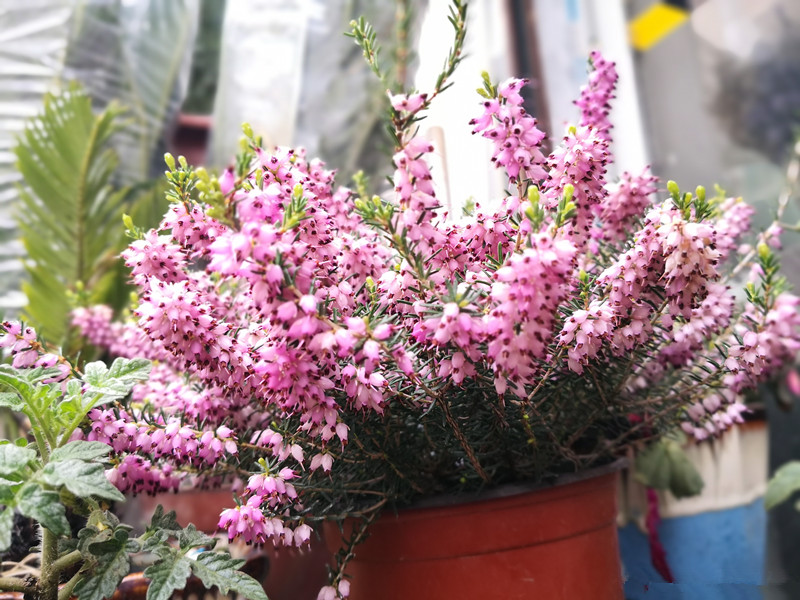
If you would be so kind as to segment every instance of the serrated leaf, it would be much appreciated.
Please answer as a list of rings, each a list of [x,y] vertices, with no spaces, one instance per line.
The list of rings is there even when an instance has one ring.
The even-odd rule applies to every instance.
[[[176,513],[174,510],[165,513],[162,505],[158,504],[151,519],[151,522],[147,529],[148,531],[159,530],[164,530],[177,532],[183,529],[181,525],[177,522]]]
[[[2,364],[0,367],[0,382],[5,383],[15,389],[18,389],[21,393],[44,381],[60,375],[60,369],[53,367],[37,367],[33,368],[19,369],[7,364]]]
[[[66,487],[73,494],[81,498],[96,497],[116,501],[124,501],[124,495],[108,481],[105,475],[105,468],[102,464],[94,462],[87,462],[76,459],[70,459],[52,463],[48,463],[42,471],[42,479],[50,485]]]
[[[85,412],[84,405],[84,397],[82,391],[82,382],[75,379],[70,379],[67,384],[66,393],[58,406],[59,416],[66,422],[71,422],[79,412]]]
[[[113,554],[126,547],[130,535],[128,530],[120,528],[105,536],[101,539],[95,541],[91,541],[86,545],[87,551],[93,555],[99,556],[107,554]],[[100,533],[108,532],[107,530]]]
[[[0,505],[11,506],[14,504],[14,498],[16,494],[15,488],[18,488],[22,483],[22,481],[18,481],[0,478]]]
[[[11,546],[14,521],[14,509],[10,507],[6,507],[0,514],[0,552],[5,552]]]
[[[28,482],[17,492],[16,499],[17,507],[22,514],[32,518],[57,535],[70,535],[70,527],[65,515],[65,507],[60,501],[58,493],[50,490],[44,490],[37,482]]]
[[[90,514],[87,520],[87,528],[98,530],[123,528],[129,530],[133,527],[121,524],[118,517],[111,511],[99,509],[95,509]]]
[[[37,455],[36,451],[30,448],[25,448],[11,444],[2,444],[0,447],[0,475],[4,476],[16,474],[21,474],[27,464],[36,459]]]
[[[101,442],[91,441],[76,440],[54,449],[50,456],[49,463],[73,459],[91,461],[108,455],[111,451],[111,447]]]
[[[769,510],[789,499],[791,495],[800,490],[800,461],[791,461],[778,469],[770,481],[769,481],[764,501],[766,510]]]
[[[213,547],[217,544],[217,539],[197,530],[193,524],[189,524],[187,528],[181,530],[178,535],[178,539],[179,547],[183,550],[199,547]]]
[[[0,384],[3,384],[18,392],[24,398],[28,398],[32,391],[32,386],[30,382],[22,376],[22,372],[6,364],[2,364],[0,367]]]
[[[87,364],[84,373],[83,381],[87,384],[87,391],[104,396],[106,400],[118,399],[126,396],[136,384],[147,379],[150,372],[150,361],[143,359],[133,359],[117,358],[109,369],[104,363],[99,361]]]
[[[191,566],[193,561],[173,549],[172,551],[161,553],[161,559],[146,569],[143,574],[150,579],[146,600],[169,600],[175,590],[183,589],[191,573]]]
[[[255,579],[239,570],[247,561],[233,559],[227,553],[217,552],[203,552],[192,563],[192,571],[203,583],[206,588],[217,587],[222,595],[227,595],[231,590],[250,600],[268,600],[261,584]]]
[[[84,600],[102,600],[106,598],[111,598],[120,582],[130,570],[129,543],[127,531],[118,529],[111,534],[106,529],[93,537],[99,541],[88,541],[85,534],[81,552],[88,552],[90,560],[94,559],[94,564],[84,579],[75,587],[75,596]]]
[[[15,412],[22,412],[25,407],[25,403],[18,393],[10,392],[0,392],[0,407],[6,407]]]
[[[148,359],[140,358],[128,359],[119,357],[115,359],[108,371],[109,376],[121,381],[128,381],[132,384],[145,380],[149,377],[151,369],[151,363]]]

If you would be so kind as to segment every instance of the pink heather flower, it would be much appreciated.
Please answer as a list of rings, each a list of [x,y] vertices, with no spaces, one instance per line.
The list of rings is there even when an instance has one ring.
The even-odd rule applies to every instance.
[[[339,596],[336,588],[332,586],[325,586],[320,589],[316,600],[338,600]]]
[[[437,376],[442,378],[449,377],[459,386],[466,377],[475,377],[476,371],[474,365],[466,359],[465,355],[461,352],[455,352],[452,357],[441,361],[437,372]]]
[[[605,241],[615,242],[627,239],[631,229],[635,225],[636,219],[640,217],[652,203],[651,197],[657,191],[656,184],[658,179],[649,174],[649,168],[645,168],[640,175],[633,175],[627,172],[623,173],[616,184],[607,186],[608,194],[600,200],[597,211],[601,224],[600,235]]]
[[[321,467],[325,472],[329,472],[331,468],[333,463],[333,459],[330,454],[324,453],[326,454],[317,454],[313,456],[309,468],[313,471]]]
[[[300,546],[309,542],[311,535],[313,531],[311,527],[307,524],[303,523],[296,528],[294,532],[294,540],[296,545]]]
[[[184,203],[177,203],[170,206],[160,226],[161,230],[169,230],[174,240],[191,256],[202,256],[206,254],[209,244],[213,242],[217,235],[226,229],[223,225],[207,215],[203,209],[195,204],[188,208]]]
[[[428,94],[423,93],[419,93],[407,95],[403,94],[393,94],[389,91],[387,91],[393,109],[399,112],[407,112],[413,114],[419,111],[424,104]]]
[[[675,367],[680,367],[688,365],[707,340],[727,327],[733,314],[735,299],[726,286],[717,283],[709,284],[707,296],[698,307],[694,308],[690,317],[686,321],[673,323],[671,329],[672,342],[668,344],[662,349],[658,359]]]
[[[614,313],[606,302],[593,301],[588,310],[577,310],[566,321],[558,339],[560,345],[569,346],[568,353],[568,362],[569,368],[577,373],[582,373],[584,365],[597,355],[604,341],[610,338],[613,328]]]
[[[782,247],[780,238],[783,232],[783,228],[776,223],[772,223],[763,234],[763,238],[766,243],[773,248],[779,249]]]
[[[724,260],[738,247],[741,236],[749,230],[754,209],[739,198],[727,198],[718,207],[721,216],[715,223],[717,249],[720,253],[720,260]]]
[[[245,490],[249,494],[256,495],[262,497],[262,504],[265,500],[272,506],[289,502],[297,497],[297,493],[294,487],[291,483],[287,483],[287,480],[295,477],[294,473],[289,469],[283,469],[278,476],[273,476],[262,473],[251,476]]]
[[[225,197],[233,190],[235,182],[235,177],[233,168],[229,168],[225,169],[219,178],[220,191]]]
[[[464,310],[456,303],[452,302],[444,305],[442,315],[421,321],[411,334],[418,341],[426,341],[439,346],[443,346],[451,343],[461,349],[463,353],[475,360],[479,359],[477,348],[484,338],[485,325],[481,317],[469,313],[472,311]]]
[[[785,383],[787,387],[792,394],[796,396],[800,396],[800,374],[793,368],[787,372],[785,379]]]
[[[661,251],[665,259],[663,276],[666,281],[666,293],[670,299],[671,313],[689,317],[698,299],[704,297],[707,284],[717,279],[719,275],[716,267],[721,256],[716,247],[716,234],[712,226],[707,223],[685,222],[675,210],[671,212],[661,212],[656,230],[656,238],[661,244]]]
[[[130,268],[134,282],[138,284],[143,284],[147,278],[152,277],[164,282],[177,282],[186,279],[184,258],[178,245],[170,243],[170,238],[166,236],[158,236],[156,232],[152,230],[146,234],[144,239],[134,241],[122,254],[126,264]]]
[[[546,135],[536,128],[537,121],[522,108],[523,99],[518,91],[526,84],[528,80],[510,79],[498,86],[499,98],[484,101],[484,115],[469,121],[474,127],[472,133],[478,133],[494,142],[494,149],[492,160],[496,167],[505,169],[512,183],[520,179],[530,179],[538,181],[544,178],[545,172],[543,168],[544,158],[540,147]]]
[[[547,179],[542,186],[542,205],[552,209],[556,207],[564,193],[567,185],[572,185],[574,189],[572,200],[576,208],[575,215],[567,225],[565,235],[580,249],[584,249],[589,241],[595,216],[607,193],[605,186],[606,165],[609,158],[607,140],[600,137],[595,129],[584,127],[569,129],[562,142],[549,156],[546,163]]]
[[[485,317],[488,340],[487,354],[495,371],[497,392],[502,394],[506,388],[506,379],[512,383],[512,391],[519,396],[524,395],[524,384],[532,380],[538,368],[537,361],[545,357],[547,345],[552,338],[556,309],[567,296],[567,277],[572,271],[576,250],[575,246],[567,240],[554,240],[545,234],[531,235],[531,247],[511,256],[508,264],[497,271],[491,293],[494,309]]]
[[[37,343],[35,330],[30,327],[24,327],[18,322],[5,321],[1,324],[4,331],[0,330],[0,348],[9,348],[9,352],[12,358],[12,366],[16,368],[26,368],[37,367],[58,369],[58,373],[44,381],[44,383],[53,383],[61,381],[68,377],[71,372],[71,367],[58,355],[44,352],[41,346]]]
[[[591,51],[590,58],[591,70],[588,83],[582,87],[580,97],[575,103],[581,111],[580,125],[590,127],[596,130],[599,136],[608,142],[611,141],[610,130],[612,126],[608,117],[610,109],[610,102],[613,98],[618,77],[614,63],[604,58],[599,51]]]
[[[419,138],[413,138],[392,157],[396,168],[393,179],[394,187],[401,210],[398,216],[398,227],[408,239],[426,247],[437,243],[441,233],[432,225],[436,211],[440,206],[433,187],[432,176],[424,155],[433,153],[434,147],[428,142]]]
[[[792,361],[800,348],[800,340],[797,335],[797,329],[800,325],[800,313],[796,310],[800,304],[800,298],[788,293],[783,293],[776,298],[773,306],[765,316],[753,314],[750,310],[750,318],[755,324],[756,330],[738,331],[741,338],[741,343],[736,342],[731,344],[725,365],[732,373],[725,382],[737,392],[764,380],[779,369],[782,364]]]
[[[392,333],[392,325],[384,323],[379,325],[373,330],[372,335],[373,338],[380,341],[386,340]]]
[[[168,466],[158,467],[152,464],[151,461],[139,456],[129,454],[123,457],[120,463],[111,469],[106,470],[106,478],[122,492],[135,495],[142,493],[153,496],[160,492],[177,491],[181,479],[172,475],[172,468]]]

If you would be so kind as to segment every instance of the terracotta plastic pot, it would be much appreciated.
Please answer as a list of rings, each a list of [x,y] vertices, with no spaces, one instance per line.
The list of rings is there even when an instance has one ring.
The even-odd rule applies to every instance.
[[[385,514],[370,526],[370,537],[356,548],[356,555],[346,572],[352,577],[350,600],[400,600],[497,599],[598,600],[622,600],[622,580],[617,538],[616,515],[617,470],[607,468],[551,487],[524,491],[518,486],[493,490],[492,497],[453,505],[407,509],[395,514]],[[334,552],[341,542],[341,533],[335,524],[327,523],[326,534],[329,546]],[[355,524],[347,521],[344,534],[349,534]]]

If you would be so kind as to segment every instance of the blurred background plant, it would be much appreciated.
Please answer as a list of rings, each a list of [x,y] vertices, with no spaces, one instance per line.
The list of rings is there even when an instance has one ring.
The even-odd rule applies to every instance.
[[[0,37],[8,51],[0,53],[0,88],[4,97],[0,108],[0,215],[5,226],[0,231],[0,258],[4,267],[0,281],[4,308],[15,310],[25,304],[25,314],[54,342],[65,341],[68,294],[95,293],[86,286],[105,289],[99,293],[118,308],[125,300],[118,267],[117,285],[111,283],[114,264],[108,258],[120,244],[118,215],[125,209],[146,223],[155,224],[163,211],[163,188],[156,180],[166,143],[186,93],[193,44],[199,15],[199,0],[112,2],[89,0],[48,0],[39,4],[7,3],[0,8],[3,24]],[[55,233],[56,225],[70,223],[71,240]],[[23,272],[17,265],[24,249],[28,281],[22,286]],[[9,217],[22,207],[16,229]],[[87,90],[83,92],[70,81],[80,82]],[[42,113],[27,126],[25,121]],[[15,292],[23,288],[24,298]]]

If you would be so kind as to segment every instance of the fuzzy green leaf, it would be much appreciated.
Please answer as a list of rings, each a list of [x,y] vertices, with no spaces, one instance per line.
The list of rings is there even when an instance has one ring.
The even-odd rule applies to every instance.
[[[174,510],[165,513],[162,505],[159,504],[156,508],[151,519],[151,522],[147,529],[148,531],[157,530],[164,530],[172,532],[177,532],[183,529],[181,525],[177,522],[176,513]]]
[[[130,570],[129,545],[130,541],[128,532],[123,529],[117,529],[112,532],[107,529],[89,535],[82,532],[81,550],[89,561],[90,567],[88,574],[75,588],[75,596],[84,600],[102,600],[106,598],[111,598],[120,582]]]
[[[191,563],[192,571],[203,583],[206,588],[217,587],[222,595],[226,595],[231,591],[251,600],[268,600],[261,584],[256,579],[238,570],[245,564],[245,560],[237,560],[230,557],[227,553],[217,552],[203,552]]]
[[[107,456],[111,452],[111,447],[101,442],[91,441],[76,440],[54,449],[51,453],[49,460],[50,463],[74,459],[86,461],[90,461]]]
[[[36,451],[30,448],[25,448],[12,444],[9,443],[0,445],[0,475],[5,476],[9,475],[20,474],[30,462],[36,459],[37,455]]]
[[[58,415],[63,423],[70,423],[74,421],[78,414],[84,414],[89,411],[89,407],[84,406],[84,401],[94,405],[96,400],[91,397],[87,398],[84,395],[82,389],[83,385],[81,381],[76,379],[70,379],[67,383],[67,387],[65,395],[58,404]]]
[[[782,503],[788,499],[791,495],[800,490],[800,461],[791,461],[778,469],[768,484],[764,502],[765,508],[769,510]]]
[[[14,509],[10,507],[6,507],[0,514],[0,552],[4,552],[11,546],[14,521]]]
[[[23,399],[29,399],[33,393],[36,386],[46,380],[54,377],[60,374],[59,370],[55,368],[18,369],[6,364],[0,365],[0,383],[4,384],[12,389],[17,391]]]
[[[70,527],[65,515],[65,506],[61,503],[58,492],[45,490],[36,482],[28,482],[21,487],[16,496],[16,503],[19,510],[22,514],[34,519],[49,530],[58,535],[70,535]]]
[[[213,547],[216,545],[217,539],[197,530],[193,524],[189,524],[186,528],[181,530],[178,535],[178,542],[181,549],[186,550],[198,547]]]
[[[176,550],[162,547],[163,551],[159,553],[160,559],[154,564],[145,569],[144,576],[149,578],[150,582],[146,596],[147,600],[169,600],[175,590],[183,589],[191,573],[191,565],[193,561]]]
[[[5,407],[16,412],[22,412],[25,407],[25,403],[18,393],[10,392],[0,392],[0,407]]]
[[[147,379],[151,368],[150,361],[143,359],[134,359],[116,358],[110,368],[100,361],[90,363],[86,365],[83,379],[88,384],[87,392],[96,393],[108,400],[125,397],[136,384]]]
[[[115,501],[124,501],[124,495],[105,478],[105,468],[101,463],[93,462],[87,462],[77,459],[69,459],[56,462],[48,463],[42,471],[42,478],[47,484],[55,486],[63,486],[76,496],[83,498],[95,497]]]

